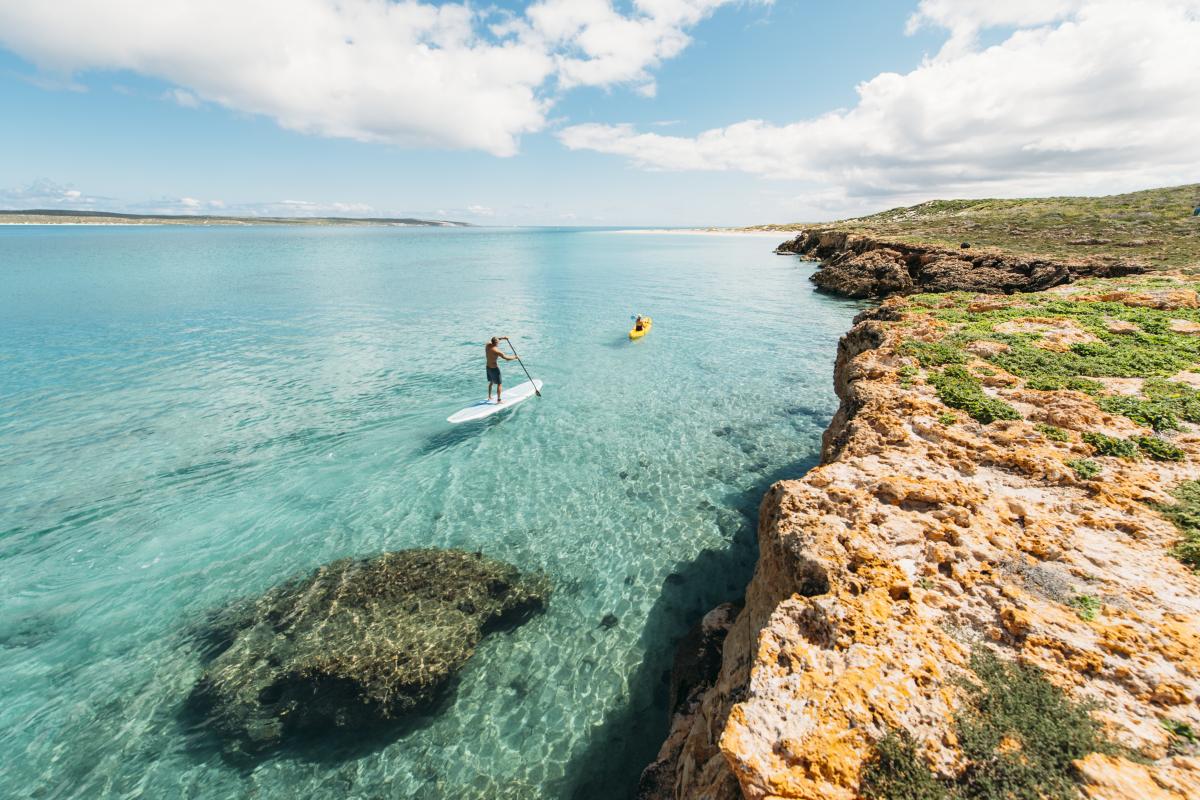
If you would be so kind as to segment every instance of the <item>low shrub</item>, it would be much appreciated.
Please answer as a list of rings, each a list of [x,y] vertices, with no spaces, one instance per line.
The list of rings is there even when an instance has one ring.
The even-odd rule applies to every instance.
[[[1066,389],[1083,392],[1089,394],[1097,394],[1104,389],[1103,384],[1093,380],[1076,376],[1056,376],[1045,375],[1029,378],[1024,386],[1029,389],[1048,391]]]
[[[1011,420],[1020,418],[1020,414],[1011,406],[983,392],[981,383],[965,368],[960,365],[950,365],[940,372],[931,374],[928,379],[935,388],[939,399],[946,405],[963,411],[982,424],[988,424],[996,420]]]
[[[875,754],[864,770],[859,793],[873,800],[1079,800],[1078,775],[1073,762],[1094,752],[1115,753],[1118,749],[1102,737],[1098,724],[1090,717],[1091,706],[1074,702],[1062,690],[1050,683],[1036,667],[1002,661],[989,651],[977,650],[971,657],[971,667],[979,682],[962,681],[966,697],[953,722],[965,765],[954,778],[938,779],[908,734],[892,732],[877,743]]]
[[[1069,604],[1076,612],[1080,619],[1087,621],[1091,621],[1095,619],[1102,608],[1102,604],[1100,600],[1094,596],[1085,594],[1083,595],[1077,595],[1070,600]]]
[[[1087,459],[1076,459],[1065,462],[1076,474],[1080,479],[1089,480],[1096,478],[1102,472],[1102,468],[1094,461]]]
[[[1089,431],[1082,434],[1083,441],[1092,446],[1096,454],[1102,456],[1112,456],[1122,458],[1137,458],[1139,452],[1137,444],[1131,441],[1108,436],[1102,433]]]
[[[1049,424],[1039,423],[1034,427],[1037,431],[1050,440],[1060,442],[1070,442],[1070,437],[1067,431]]]
[[[1152,428],[1157,431],[1172,431],[1180,429],[1179,420],[1170,404],[1124,395],[1100,397],[1097,402],[1101,409],[1109,413],[1124,416],[1138,423]]]
[[[968,360],[966,353],[959,348],[945,341],[931,342],[925,342],[914,340],[904,341],[898,351],[903,355],[915,357],[922,366],[926,368],[954,364],[964,364]]]
[[[1156,505],[1157,510],[1173,522],[1182,535],[1181,539],[1173,549],[1173,554],[1194,570],[1200,571],[1200,481],[1185,481],[1170,492],[1177,502],[1173,505]]]
[[[938,779],[918,752],[916,744],[906,732],[891,731],[884,738],[877,742],[874,756],[863,771],[859,792],[866,798],[882,800],[949,800],[952,796],[948,787]]]
[[[1063,691],[1049,682],[1037,667],[1002,661],[988,651],[980,650],[972,656],[971,667],[983,685],[968,685],[970,700],[956,717],[958,738],[968,766],[958,780],[960,797],[976,800],[1077,800],[1079,794],[1074,761],[1094,752],[1115,753],[1116,748],[1102,738],[1098,724],[1090,716],[1091,706],[1074,702]]]
[[[1183,461],[1186,457],[1186,451],[1163,439],[1152,436],[1136,436],[1131,439],[1142,452],[1154,460],[1165,461]]]

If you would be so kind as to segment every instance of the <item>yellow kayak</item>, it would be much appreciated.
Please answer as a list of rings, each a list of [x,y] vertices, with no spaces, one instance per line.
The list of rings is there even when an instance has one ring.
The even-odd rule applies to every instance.
[[[652,327],[652,319],[649,317],[643,317],[644,328],[640,331],[635,328],[629,331],[629,339],[640,339],[648,333]]]

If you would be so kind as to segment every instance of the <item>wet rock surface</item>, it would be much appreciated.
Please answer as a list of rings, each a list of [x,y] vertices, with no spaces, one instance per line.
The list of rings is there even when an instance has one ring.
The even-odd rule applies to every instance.
[[[216,614],[207,630],[209,664],[193,690],[190,707],[208,718],[209,729],[228,741],[231,749],[251,751],[277,745],[291,735],[374,725],[427,709],[445,691],[487,632],[519,624],[545,607],[551,587],[542,574],[522,575],[515,567],[474,553],[455,550],[415,549],[388,553],[369,559],[342,559],[274,587],[258,598],[238,603]]]
[[[881,240],[863,235],[816,229],[805,231],[778,246],[776,253],[793,254],[821,261],[820,268],[810,279],[825,291],[855,298],[875,298],[924,292],[970,291],[985,293],[1005,293],[1042,290],[1084,277],[1116,277],[1144,272],[1145,268],[1137,263],[1079,259],[1058,261],[1017,255],[996,250],[965,248],[954,249]]]

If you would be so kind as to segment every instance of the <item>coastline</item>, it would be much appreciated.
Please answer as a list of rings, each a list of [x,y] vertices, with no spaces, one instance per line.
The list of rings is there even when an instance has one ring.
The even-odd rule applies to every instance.
[[[1200,577],[1178,558],[1182,532],[1161,512],[1179,502],[1171,492],[1200,478],[1200,428],[1180,420],[1177,431],[1160,429],[1110,410],[1136,408],[1147,383],[1119,377],[1089,379],[1022,374],[1021,360],[1002,358],[1009,329],[1041,338],[1021,352],[1071,353],[1071,345],[1129,329],[1116,318],[1169,326],[1180,353],[1191,353],[1191,317],[1200,318],[1197,280],[1179,275],[1095,279],[1062,269],[1054,287],[1032,294],[944,294],[892,299],[859,317],[840,343],[834,381],[842,405],[824,435],[821,464],[799,480],[777,482],[762,500],[759,522],[760,557],[740,612],[716,648],[718,668],[701,677],[678,708],[658,758],[643,774],[640,798],[856,798],[877,775],[887,741],[913,742],[907,754],[942,786],[951,787],[975,753],[965,753],[956,726],[972,700],[962,681],[981,682],[985,655],[1026,666],[1069,712],[1097,702],[1094,712],[1063,716],[1095,722],[1097,747],[1059,766],[1088,798],[1185,800],[1200,778],[1195,741],[1171,731],[1200,730]],[[974,319],[1000,329],[953,351],[943,341]],[[953,391],[946,388],[948,367],[961,364],[963,379]],[[862,254],[845,248],[825,255],[824,266]],[[1168,377],[1187,387],[1190,367]]]
[[[354,227],[358,226],[391,227],[474,227],[465,222],[446,220],[431,220],[402,217],[326,217],[243,216],[200,214],[140,214],[62,209],[0,209],[0,225],[81,225],[98,226],[102,225],[209,226],[254,226],[273,225],[323,227],[337,226]]]

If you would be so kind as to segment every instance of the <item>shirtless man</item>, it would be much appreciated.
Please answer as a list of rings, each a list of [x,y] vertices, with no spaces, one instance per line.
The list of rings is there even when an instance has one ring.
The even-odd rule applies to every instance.
[[[491,400],[493,383],[496,388],[496,403],[502,403],[501,393],[502,389],[502,380],[497,358],[507,360],[515,360],[515,356],[511,356],[501,351],[498,344],[500,339],[493,336],[490,341],[485,347],[486,368],[488,383],[488,400]]]

